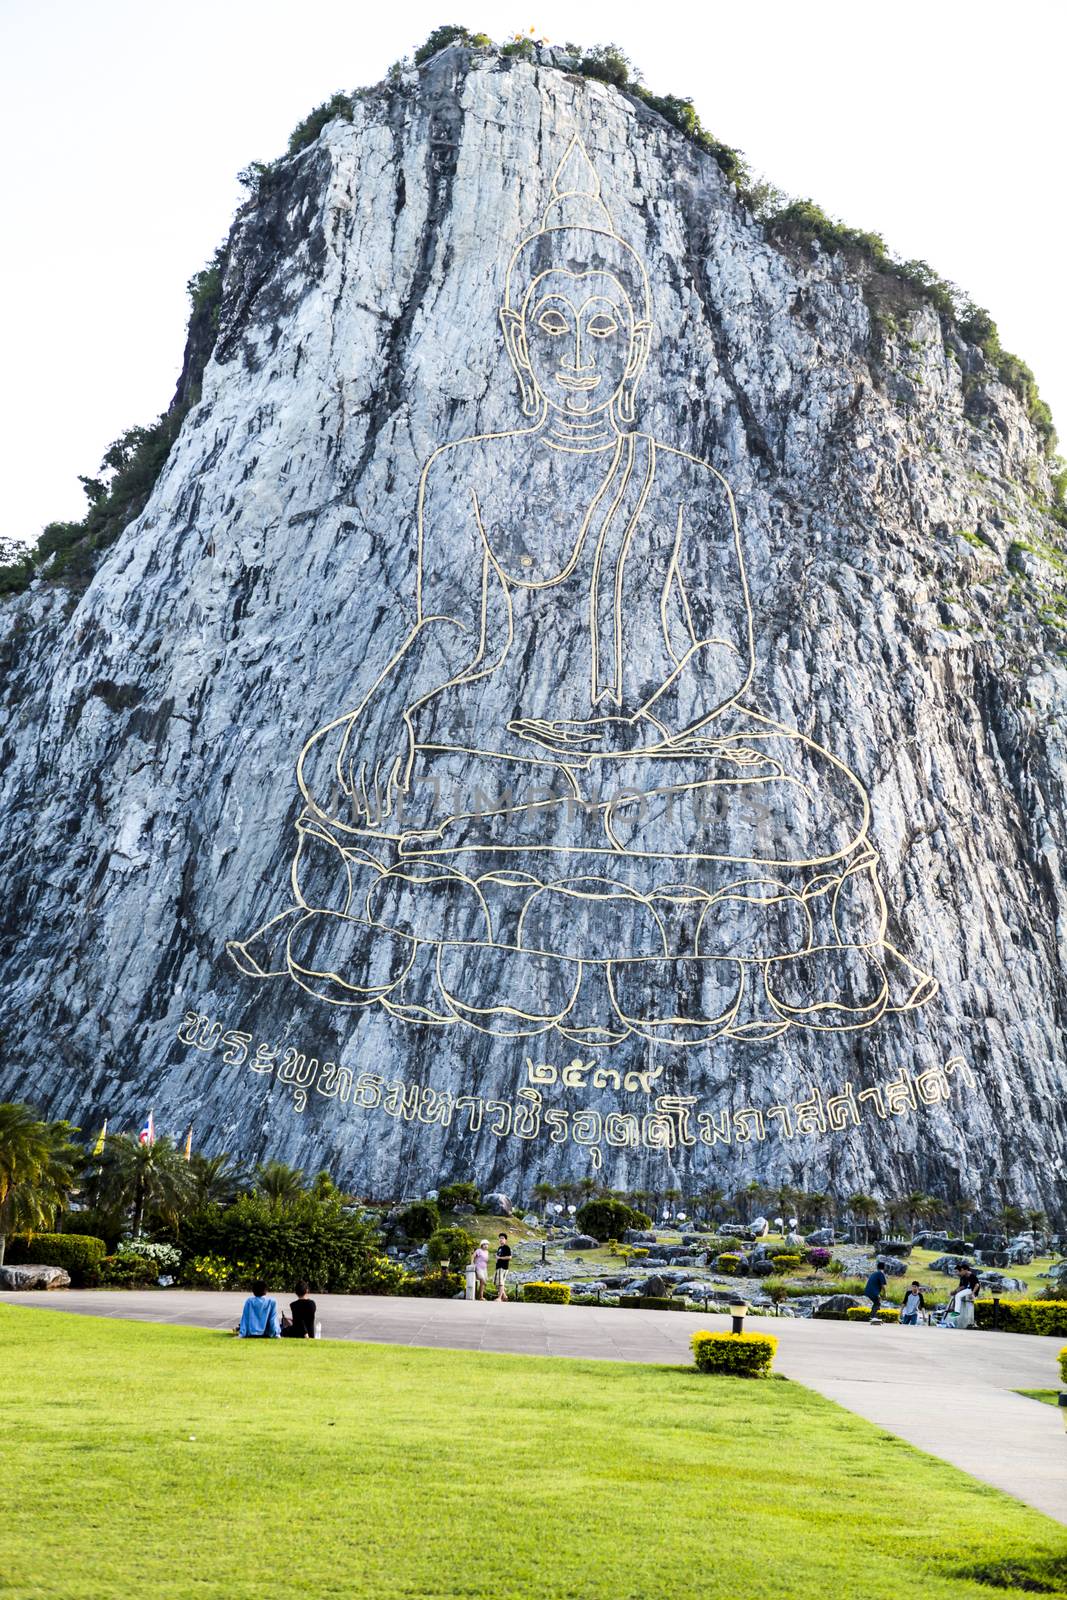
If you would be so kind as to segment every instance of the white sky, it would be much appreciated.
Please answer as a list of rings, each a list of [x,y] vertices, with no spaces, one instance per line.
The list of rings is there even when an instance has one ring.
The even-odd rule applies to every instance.
[[[334,90],[372,83],[440,23],[457,21],[501,39],[532,26],[553,42],[619,43],[655,92],[692,96],[704,124],[772,181],[850,223],[880,231],[896,252],[924,259],[992,312],[1006,347],[1027,360],[1067,437],[1067,355],[1056,283],[1063,283],[1064,75],[1067,9],[1061,0],[896,0],[890,7],[853,0],[768,0],[730,6],[541,1],[526,11],[497,0],[413,0],[379,11],[353,0],[0,0],[0,141],[5,241],[0,259],[5,348],[0,387],[0,534],[34,538],[46,521],[83,514],[78,473],[93,473],[107,444],[129,425],[150,421],[169,403],[179,369],[187,310],[185,283],[224,237],[241,194],[235,175],[247,162],[281,154],[293,125]]]

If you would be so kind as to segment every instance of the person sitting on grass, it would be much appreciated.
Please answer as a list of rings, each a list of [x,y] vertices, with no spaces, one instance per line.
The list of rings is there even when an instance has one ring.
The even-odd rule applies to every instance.
[[[267,1285],[263,1280],[256,1280],[252,1286],[252,1293],[245,1301],[237,1333],[241,1338],[260,1337],[277,1338],[281,1336],[281,1330],[278,1309],[275,1299],[267,1295]]]
[[[282,1316],[281,1337],[315,1339],[315,1322],[316,1302],[309,1298],[309,1284],[302,1280],[297,1282],[295,1287],[297,1298],[290,1304],[291,1318]]]
[[[865,1285],[864,1294],[871,1302],[871,1324],[880,1324],[879,1312],[882,1295],[887,1285],[887,1277],[884,1270],[884,1262],[879,1259],[876,1264],[876,1269],[869,1277]]]

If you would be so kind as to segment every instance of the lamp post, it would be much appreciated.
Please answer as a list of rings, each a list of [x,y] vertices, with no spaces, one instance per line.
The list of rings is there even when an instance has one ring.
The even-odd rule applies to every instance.
[[[1067,1430],[1067,1391],[1060,1391],[1058,1395],[1058,1405],[1060,1414],[1063,1419],[1065,1430]]]
[[[732,1318],[732,1334],[739,1335],[744,1333],[744,1321],[748,1307],[745,1302],[737,1301],[730,1304],[730,1314]]]

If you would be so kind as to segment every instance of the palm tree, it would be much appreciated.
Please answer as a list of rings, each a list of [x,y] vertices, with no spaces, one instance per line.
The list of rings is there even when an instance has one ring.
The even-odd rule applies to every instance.
[[[1042,1233],[1047,1225],[1047,1217],[1045,1211],[1038,1209],[1030,1209],[1025,1212],[1027,1228],[1036,1234]]]
[[[279,1211],[296,1200],[305,1188],[303,1171],[278,1160],[272,1160],[257,1168],[255,1183],[256,1191],[267,1199],[272,1210]]]
[[[886,1214],[890,1227],[896,1232],[902,1231],[906,1228],[910,1228],[912,1214],[909,1202],[903,1199],[897,1199],[888,1203],[886,1207]]]
[[[998,1219],[1004,1231],[1009,1233],[1017,1232],[1025,1225],[1028,1214],[1018,1207],[1010,1204],[1005,1206],[1001,1209]]]
[[[66,1202],[85,1160],[84,1150],[72,1142],[71,1135],[79,1131],[66,1121],[48,1122],[38,1119],[27,1104],[7,1102],[0,1105],[0,1266],[4,1262],[7,1234],[17,1228],[33,1229],[50,1225],[56,1213]]]
[[[108,1136],[98,1172],[91,1181],[97,1203],[132,1209],[132,1232],[135,1239],[140,1239],[146,1210],[159,1211],[167,1220],[176,1223],[182,1211],[191,1204],[195,1191],[192,1163],[186,1161],[182,1152],[168,1135],[144,1144],[130,1134]]]
[[[869,1242],[870,1226],[871,1222],[877,1221],[881,1213],[881,1203],[871,1195],[860,1192],[849,1196],[847,1203],[853,1217],[859,1219],[864,1225],[865,1242]]]
[[[189,1165],[193,1185],[192,1197],[193,1205],[199,1208],[215,1205],[224,1206],[231,1204],[249,1181],[245,1167],[230,1152],[223,1152],[210,1158],[198,1153],[191,1155]]]
[[[588,1200],[598,1193],[600,1186],[596,1180],[590,1176],[586,1176],[581,1179],[578,1186],[579,1194],[582,1200]]]
[[[543,1217],[548,1204],[556,1198],[558,1192],[556,1186],[550,1182],[542,1181],[534,1185],[532,1191],[532,1198],[538,1203]]]

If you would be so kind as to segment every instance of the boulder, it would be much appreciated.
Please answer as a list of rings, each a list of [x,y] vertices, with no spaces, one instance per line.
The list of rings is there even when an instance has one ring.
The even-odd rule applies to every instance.
[[[748,1226],[748,1235],[753,1240],[763,1238],[769,1231],[769,1222],[765,1217],[759,1216],[754,1219]]]
[[[786,1247],[791,1251],[798,1251],[802,1252],[805,1248],[805,1241],[801,1235],[795,1232],[790,1232],[786,1235],[785,1242]]]
[[[1049,1270],[1047,1276],[1054,1280],[1067,1280],[1067,1258],[1053,1263]]]
[[[909,1268],[906,1261],[894,1255],[888,1254],[880,1258],[882,1262],[882,1269],[888,1277],[907,1275]]]
[[[632,1244],[656,1244],[656,1236],[654,1232],[635,1229],[625,1229],[623,1236],[623,1241]]]
[[[582,1234],[574,1234],[566,1237],[563,1241],[563,1248],[567,1250],[594,1250],[599,1247],[598,1241],[590,1236]]]
[[[1011,1242],[1006,1253],[1008,1265],[1027,1265],[1032,1264],[1034,1257],[1034,1249],[1031,1242],[1024,1240],[1019,1240]]]
[[[769,1277],[774,1275],[776,1271],[774,1264],[769,1258],[762,1256],[751,1260],[748,1269],[751,1275],[758,1277]]]
[[[848,1309],[856,1307],[869,1307],[869,1302],[864,1298],[850,1294],[840,1293],[828,1297],[814,1306],[812,1315],[816,1318],[841,1318]]]
[[[818,1246],[832,1246],[835,1241],[834,1229],[824,1228],[815,1230],[806,1236],[806,1244]]]
[[[911,1241],[896,1239],[878,1241],[874,1247],[876,1254],[880,1256],[889,1256],[905,1258],[910,1254],[912,1247]]]
[[[974,1251],[999,1251],[1004,1249],[1007,1241],[1004,1234],[978,1234],[975,1238],[973,1247]]]
[[[748,1231],[745,1225],[737,1224],[722,1224],[719,1229],[720,1235],[734,1239],[746,1237]]]
[[[515,1214],[510,1198],[502,1192],[496,1191],[482,1196],[482,1211],[495,1216],[510,1217]]]
[[[665,1277],[658,1275],[652,1275],[645,1282],[640,1292],[647,1296],[656,1297],[670,1297],[674,1291],[674,1284]]]
[[[979,1272],[979,1282],[991,1293],[999,1295],[1011,1293],[1018,1293],[1027,1289],[1024,1281],[1015,1277],[997,1272]]]
[[[20,1264],[20,1265],[0,1267],[0,1289],[15,1290],[48,1290],[69,1288],[71,1284],[70,1276],[64,1269],[49,1265]]]
[[[977,1262],[988,1267],[1004,1268],[1009,1264],[1009,1252],[1005,1249],[976,1250],[975,1255]]]
[[[955,1274],[965,1265],[971,1264],[963,1258],[953,1255],[943,1255],[933,1261],[927,1270],[934,1272],[948,1274]]]

